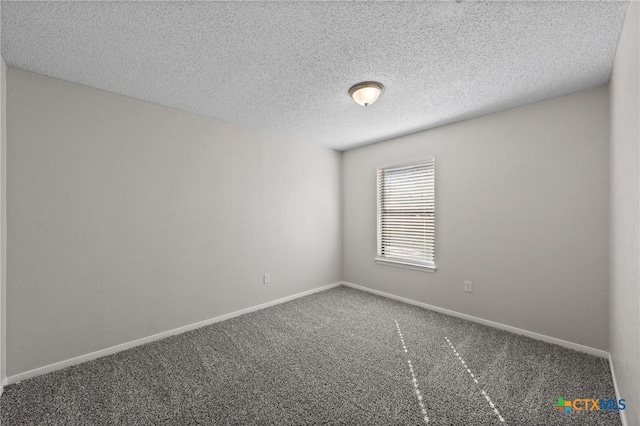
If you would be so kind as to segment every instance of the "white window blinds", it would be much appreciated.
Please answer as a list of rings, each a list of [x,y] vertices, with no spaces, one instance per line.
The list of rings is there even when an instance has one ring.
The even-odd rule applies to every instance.
[[[434,158],[430,160],[398,167],[378,169],[378,215],[377,256],[376,260],[380,263],[389,263],[422,269],[435,270],[435,201]]]

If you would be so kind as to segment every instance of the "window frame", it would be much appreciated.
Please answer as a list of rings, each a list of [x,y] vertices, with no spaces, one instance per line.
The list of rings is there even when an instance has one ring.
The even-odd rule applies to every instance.
[[[437,268],[435,261],[435,247],[436,243],[435,236],[435,206],[435,157],[428,157],[413,161],[389,164],[378,166],[376,172],[376,204],[377,209],[376,232],[376,253],[375,262],[379,264],[427,272],[435,272]],[[433,175],[431,181],[432,185],[426,191],[432,191],[434,195],[432,204],[433,232],[433,244],[429,247],[433,253],[430,260],[422,262],[411,259],[399,257],[388,257],[383,255],[382,227],[383,215],[382,184],[381,180],[384,172],[405,169],[425,165],[429,166],[429,162]],[[429,210],[428,207],[424,210]]]

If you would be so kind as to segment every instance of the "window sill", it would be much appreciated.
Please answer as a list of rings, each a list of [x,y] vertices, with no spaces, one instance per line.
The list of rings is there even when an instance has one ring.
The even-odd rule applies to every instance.
[[[435,272],[437,268],[436,264],[432,265],[427,265],[416,263],[412,263],[408,261],[396,260],[392,260],[388,258],[384,258],[376,257],[375,262],[382,265],[392,266],[426,272]]]

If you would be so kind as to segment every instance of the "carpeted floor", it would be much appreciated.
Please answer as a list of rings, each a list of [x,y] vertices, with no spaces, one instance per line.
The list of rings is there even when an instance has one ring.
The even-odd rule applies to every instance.
[[[554,407],[559,396],[569,400],[576,398],[615,398],[611,375],[606,360],[351,289],[340,287],[316,294],[9,386],[0,399],[1,425],[308,425],[312,424],[355,425],[473,425],[620,425],[619,413],[612,411],[570,411],[566,414]]]

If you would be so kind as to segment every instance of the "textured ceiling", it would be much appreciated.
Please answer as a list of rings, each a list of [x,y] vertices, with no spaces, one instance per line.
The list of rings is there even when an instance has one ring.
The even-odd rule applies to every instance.
[[[607,83],[628,3],[612,1],[464,2],[236,2],[2,2],[1,52],[8,65],[293,138],[342,150]],[[364,80],[382,81],[386,88],[378,103],[364,109],[346,95],[351,85]]]

